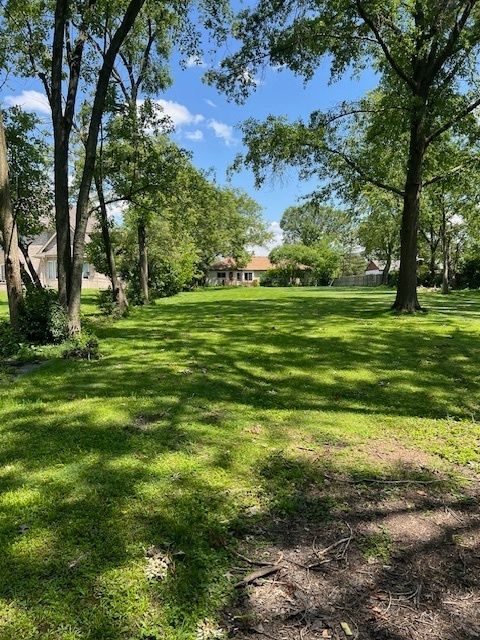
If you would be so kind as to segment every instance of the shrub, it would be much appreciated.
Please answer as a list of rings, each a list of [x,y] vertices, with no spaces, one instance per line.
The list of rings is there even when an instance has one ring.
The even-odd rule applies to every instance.
[[[459,288],[465,288],[476,289],[480,288],[480,257],[474,257],[464,261],[459,270],[456,280],[456,286]]]
[[[3,359],[10,358],[16,355],[20,348],[20,339],[17,333],[12,328],[8,321],[0,321],[0,358]]]
[[[62,353],[62,357],[66,359],[91,360],[98,360],[100,357],[98,340],[94,337],[86,333],[83,333],[65,343],[65,348]]]
[[[290,286],[292,277],[291,270],[283,267],[275,267],[266,271],[262,276],[261,281],[261,285],[264,286],[277,287]]]
[[[37,344],[60,343],[68,336],[68,322],[66,314],[59,302],[58,296],[58,292],[50,289],[29,288],[26,292],[21,313],[19,331],[23,339],[30,343]]]
[[[119,318],[127,314],[127,309],[124,309],[123,312],[120,310],[113,292],[111,288],[107,288],[109,289],[98,291],[97,303],[102,314],[106,316],[110,316],[114,318]]]

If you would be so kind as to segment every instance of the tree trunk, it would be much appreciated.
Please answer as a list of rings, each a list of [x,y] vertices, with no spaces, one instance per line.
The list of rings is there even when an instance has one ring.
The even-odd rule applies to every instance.
[[[5,258],[5,273],[11,326],[15,329],[19,329],[20,315],[23,298],[23,294],[18,244],[18,234],[12,210],[10,196],[7,150],[2,116],[0,115],[0,220]]]
[[[92,109],[87,140],[85,146],[85,156],[82,177],[77,201],[76,222],[73,246],[73,262],[68,309],[69,321],[69,330],[71,335],[79,333],[81,329],[80,313],[82,280],[85,238],[89,212],[89,196],[94,173],[98,139],[109,83],[115,60],[119,50],[131,29],[146,0],[130,0],[122,21],[115,33],[106,52],[98,77]]]
[[[430,251],[430,255],[429,268],[431,283],[433,287],[435,285],[436,275],[436,243],[430,242],[429,245]]]
[[[109,276],[111,281],[113,294],[119,310],[123,314],[128,306],[128,304],[121,281],[118,277],[116,266],[115,257],[111,241],[107,212],[101,177],[95,174],[95,183],[100,205],[100,222],[102,235],[109,271]]]
[[[388,285],[389,276],[391,265],[391,256],[390,252],[387,256],[386,262],[382,274],[381,284],[384,285]]]
[[[32,282],[36,288],[42,289],[43,287],[37,272],[32,262],[29,254],[28,247],[24,242],[20,240],[19,243],[19,247],[21,251],[28,269]]]
[[[148,272],[148,262],[146,236],[146,228],[144,222],[142,221],[138,223],[137,229],[139,252],[139,263],[140,285],[140,293],[143,305],[149,303]]]
[[[54,181],[55,203],[55,219],[57,254],[58,288],[60,304],[67,309],[70,292],[70,282],[72,270],[71,237],[68,186],[68,168],[69,146],[63,130],[55,134],[54,155]]]
[[[58,288],[60,302],[66,310],[68,306],[69,290],[72,264],[71,257],[71,238],[69,208],[68,172],[69,152],[69,140],[71,129],[71,119],[64,116],[63,109],[62,86],[64,80],[63,73],[65,26],[68,14],[68,0],[56,0],[54,22],[54,30],[52,46],[51,88],[48,94],[51,108],[54,142],[54,175],[55,217],[57,256]],[[73,106],[69,100],[69,107]]]
[[[442,294],[450,294],[449,271],[449,241],[447,231],[446,214],[445,205],[442,210],[442,257],[443,261],[442,278]]]
[[[393,309],[402,313],[413,313],[421,309],[417,295],[417,260],[418,226],[422,180],[423,163],[426,145],[424,109],[419,109],[412,115],[410,133],[409,151],[407,173],[404,196],[404,202],[401,226],[401,242],[399,278],[396,299],[393,305]]]

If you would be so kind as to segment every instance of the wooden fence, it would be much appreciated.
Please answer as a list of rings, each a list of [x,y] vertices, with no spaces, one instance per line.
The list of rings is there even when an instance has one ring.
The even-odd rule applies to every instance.
[[[373,274],[369,275],[347,276],[340,277],[333,280],[332,286],[342,287],[371,287],[378,286],[382,284],[382,274]]]

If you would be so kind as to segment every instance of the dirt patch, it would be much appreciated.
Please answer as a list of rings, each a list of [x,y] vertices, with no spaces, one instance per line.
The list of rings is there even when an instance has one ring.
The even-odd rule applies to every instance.
[[[472,640],[480,637],[480,485],[477,478],[466,490],[446,484],[394,484],[345,482],[334,478],[315,490],[319,498],[336,496],[330,519],[313,521],[304,510],[286,518],[274,515],[255,524],[240,546],[243,557],[282,566],[281,570],[238,590],[237,602],[225,613],[224,624],[230,637],[240,640],[271,638],[278,640],[303,640],[356,638],[366,640]],[[390,451],[385,449],[377,454],[394,466],[407,456],[411,472],[416,465],[419,474],[428,459],[419,454],[413,466],[410,449]],[[239,561],[232,570],[235,581],[255,569],[255,565]]]

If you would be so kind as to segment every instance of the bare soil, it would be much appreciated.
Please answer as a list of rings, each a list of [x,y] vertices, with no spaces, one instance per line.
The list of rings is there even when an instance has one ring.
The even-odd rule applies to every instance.
[[[225,614],[224,622],[230,637],[240,640],[271,638],[278,640],[302,640],[358,638],[365,640],[468,640],[480,637],[480,478],[470,472],[453,485],[451,481],[441,482],[442,473],[436,470],[425,483],[388,480],[385,484],[380,477],[368,482],[342,476],[328,476],[323,484],[310,489],[319,498],[334,498],[335,506],[327,521],[312,521],[307,512],[300,512],[291,517],[275,517],[270,514],[245,536],[240,547],[241,555],[253,562],[249,563],[239,558],[231,573],[241,578],[258,568],[253,561],[282,566],[281,570],[238,589],[238,600]],[[374,452],[365,448],[364,454],[380,459],[399,469],[408,462],[410,472],[424,470],[434,462],[430,456],[401,447],[377,443]]]

